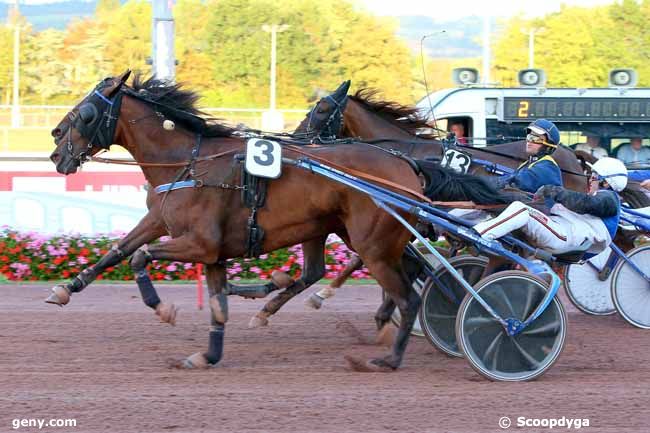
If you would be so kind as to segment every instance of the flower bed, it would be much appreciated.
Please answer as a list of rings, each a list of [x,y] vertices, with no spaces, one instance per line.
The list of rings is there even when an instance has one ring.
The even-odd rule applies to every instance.
[[[85,268],[97,262],[121,236],[117,235],[103,235],[92,237],[69,234],[46,236],[36,233],[21,233],[6,227],[0,229],[0,274],[8,280],[19,281],[57,280],[72,278]],[[303,255],[300,245],[263,255],[256,259],[240,259],[228,261],[228,275],[231,280],[252,279],[268,280],[273,270],[278,269],[287,272],[295,277],[299,276],[303,261]],[[197,276],[196,265],[190,263],[155,261],[147,267],[153,280],[195,280]],[[341,240],[333,236],[329,239],[326,249],[326,278],[333,278],[346,266],[352,255]],[[119,264],[109,268],[96,278],[100,280],[132,280],[134,277],[126,259]],[[352,278],[370,278],[365,268],[352,274]]]

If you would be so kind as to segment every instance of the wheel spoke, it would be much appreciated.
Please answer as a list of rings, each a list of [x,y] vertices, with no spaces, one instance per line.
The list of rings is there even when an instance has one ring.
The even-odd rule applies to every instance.
[[[522,357],[529,365],[531,367],[536,370],[537,369],[538,369],[541,364],[529,353],[522,347],[516,339],[516,337],[511,339],[515,347]]]
[[[484,364],[490,364],[490,368],[493,370],[496,370],[496,366],[498,363],[498,350],[503,342],[504,332],[499,332],[492,341],[487,348],[482,358]]]
[[[559,319],[553,321],[535,328],[528,327],[523,332],[522,330],[521,335],[536,337],[551,337],[557,335],[557,334],[561,328],[561,323]]]
[[[500,300],[505,306],[509,310],[509,314],[500,314],[502,317],[507,316],[516,317],[516,313],[513,306],[505,292],[503,286],[499,285],[497,290],[494,291],[494,298],[500,298]],[[502,312],[496,311],[498,314]],[[487,303],[490,304],[490,302]]]
[[[483,316],[479,317],[473,317],[469,318],[464,321],[464,328],[472,327],[472,328],[485,326],[485,325],[497,323],[496,319],[490,316]]]
[[[526,320],[533,311],[533,307],[534,294],[533,290],[527,290],[525,303],[523,309],[521,318],[522,320]]]
[[[466,280],[469,284],[473,286],[474,285],[480,280],[483,273],[485,269],[483,266],[473,265],[475,266],[472,266]]]

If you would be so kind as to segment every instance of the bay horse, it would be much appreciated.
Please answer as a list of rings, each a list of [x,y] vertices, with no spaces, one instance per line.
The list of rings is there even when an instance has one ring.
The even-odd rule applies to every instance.
[[[165,321],[173,323],[176,309],[160,300],[145,268],[153,260],[169,260],[205,264],[210,306],[212,311],[207,352],[190,355],[176,366],[183,368],[206,368],[217,364],[222,356],[225,327],[228,317],[226,259],[241,257],[246,253],[247,225],[251,210],[243,203],[239,189],[241,173],[235,155],[244,152],[246,140],[233,129],[215,121],[207,122],[195,106],[198,95],[177,85],[153,79],[142,81],[136,76],[131,86],[126,84],[130,70],[119,76],[103,80],[63,118],[52,131],[56,147],[50,157],[59,173],[68,175],[76,172],[84,161],[114,144],[124,147],[132,156],[152,188],[168,186],[164,195],[148,194],[149,211],[133,230],[93,266],[86,269],[68,284],[55,286],[47,302],[64,305],[69,302],[71,294],[79,292],[107,268],[128,257],[144,302]],[[269,182],[266,205],[258,213],[258,221],[265,231],[262,253],[320,238],[321,261],[325,236],[335,232],[360,256],[376,280],[398,307],[403,319],[388,356],[365,361],[349,359],[354,368],[363,371],[390,371],[400,366],[420,303],[419,295],[413,290],[405,274],[402,261],[403,250],[412,235],[388,214],[378,208],[368,196],[294,166],[285,164],[281,178]],[[338,146],[322,146],[308,149],[313,158],[379,177],[412,194],[422,194],[421,182],[408,162],[380,149],[345,144]],[[185,188],[171,190],[169,184],[194,181]],[[164,234],[172,236],[169,241],[149,244]],[[305,153],[285,147],[285,155]],[[304,287],[308,282],[303,277],[296,283]],[[415,217],[404,215],[411,224]],[[445,197],[450,200],[463,198]]]

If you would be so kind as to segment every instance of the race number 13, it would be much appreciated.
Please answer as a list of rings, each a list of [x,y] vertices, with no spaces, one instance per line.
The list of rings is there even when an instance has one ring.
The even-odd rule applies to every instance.
[[[281,162],[282,157],[280,144],[271,140],[255,138],[247,140],[245,165],[246,171],[252,175],[260,177],[271,178],[275,179],[281,176]]]

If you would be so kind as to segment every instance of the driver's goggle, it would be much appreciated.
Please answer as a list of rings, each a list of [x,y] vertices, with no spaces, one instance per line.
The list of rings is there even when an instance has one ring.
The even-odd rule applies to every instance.
[[[556,147],[556,146],[552,144],[545,141],[543,137],[530,133],[526,135],[526,141],[531,143],[538,144],[542,144],[551,147]]]

